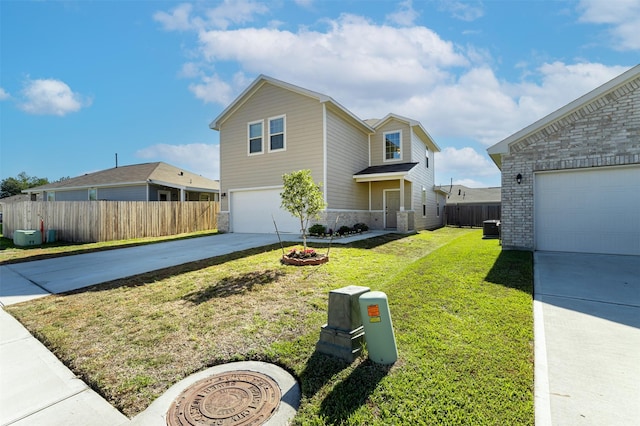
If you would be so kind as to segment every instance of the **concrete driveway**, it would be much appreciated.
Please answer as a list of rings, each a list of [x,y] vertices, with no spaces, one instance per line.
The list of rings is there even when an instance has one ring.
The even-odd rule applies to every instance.
[[[535,383],[536,425],[637,425],[640,418],[640,257],[547,252],[535,252],[534,260]]]

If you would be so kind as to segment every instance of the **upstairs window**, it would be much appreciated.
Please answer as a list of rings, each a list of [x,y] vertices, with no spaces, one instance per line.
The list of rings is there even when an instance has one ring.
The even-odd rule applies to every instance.
[[[426,155],[425,162],[426,168],[429,168],[429,151],[427,147],[426,151]]]
[[[248,155],[261,154],[263,151],[263,124],[262,120],[257,122],[249,123],[248,126]]]
[[[269,119],[269,151],[276,151],[285,149],[285,117],[283,116]]]
[[[385,161],[399,160],[402,159],[401,142],[402,138],[401,135],[401,131],[396,131],[392,132],[385,132],[383,135],[384,139],[384,143],[385,155],[384,157]]]

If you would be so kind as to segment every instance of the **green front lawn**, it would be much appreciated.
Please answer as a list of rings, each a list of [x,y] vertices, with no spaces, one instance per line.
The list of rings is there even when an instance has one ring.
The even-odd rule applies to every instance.
[[[446,228],[410,236],[388,236],[331,248],[331,262],[317,267],[295,267],[279,265],[280,249],[271,247],[204,261],[102,285],[69,295],[52,296],[7,308],[81,377],[129,417],[139,413],[171,385],[193,373],[213,365],[236,360],[259,360],[276,363],[294,374],[301,383],[303,397],[295,424],[344,424],[484,424],[533,424],[533,364],[532,255],[527,252],[502,252],[497,240],[482,240],[480,230]],[[326,322],[328,291],[348,285],[363,285],[388,294],[400,360],[390,368],[377,366],[363,357],[350,364],[314,352],[321,326]]]

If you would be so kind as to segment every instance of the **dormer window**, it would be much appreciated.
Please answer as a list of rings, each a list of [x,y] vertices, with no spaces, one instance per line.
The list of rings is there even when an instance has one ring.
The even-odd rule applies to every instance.
[[[401,131],[394,131],[392,132],[386,132],[383,134],[384,142],[384,161],[402,160],[402,135]]]

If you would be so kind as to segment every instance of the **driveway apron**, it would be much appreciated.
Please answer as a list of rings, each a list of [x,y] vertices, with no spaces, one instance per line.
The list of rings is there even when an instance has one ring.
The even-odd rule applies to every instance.
[[[637,425],[640,418],[640,257],[548,252],[536,252],[534,256],[535,378],[536,425]]]

